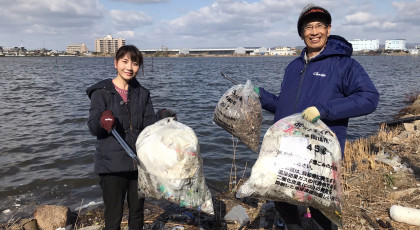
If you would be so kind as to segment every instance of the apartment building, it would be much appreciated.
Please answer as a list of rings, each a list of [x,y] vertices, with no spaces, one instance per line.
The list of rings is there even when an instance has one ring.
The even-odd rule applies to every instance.
[[[120,47],[125,45],[126,43],[125,39],[121,38],[115,39],[110,35],[107,35],[107,36],[101,39],[96,39],[95,42],[95,51],[99,53],[103,53],[112,54],[116,53],[116,52]]]
[[[75,44],[73,45],[68,45],[66,48],[66,52],[70,54],[74,54],[78,53],[80,54],[89,52],[88,51],[88,49],[86,45],[84,44]]]
[[[393,39],[391,40],[386,40],[385,45],[385,50],[399,51],[403,51],[406,50],[406,40],[404,39]]]

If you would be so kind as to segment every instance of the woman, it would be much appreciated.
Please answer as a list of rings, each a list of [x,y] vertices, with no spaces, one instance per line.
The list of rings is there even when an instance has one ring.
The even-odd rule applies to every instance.
[[[118,75],[113,79],[109,79],[103,80],[88,88],[86,91],[91,101],[89,114],[88,125],[91,134],[97,137],[94,164],[94,171],[99,175],[105,208],[105,229],[120,229],[120,225],[122,218],[124,201],[126,194],[129,210],[128,225],[130,229],[142,229],[144,221],[144,198],[138,198],[137,191],[137,185],[138,175],[136,163],[126,154],[124,149],[110,132],[114,128],[131,148],[135,150],[135,143],[139,134],[145,127],[154,123],[156,119],[149,91],[145,88],[137,81],[136,76],[143,65],[143,58],[141,53],[135,46],[127,45],[118,49],[114,61],[114,65]]]

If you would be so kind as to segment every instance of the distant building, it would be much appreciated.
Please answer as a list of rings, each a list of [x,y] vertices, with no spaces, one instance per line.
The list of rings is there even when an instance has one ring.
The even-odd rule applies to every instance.
[[[116,52],[120,47],[125,45],[126,43],[125,39],[121,38],[115,39],[113,39],[111,35],[108,35],[104,38],[95,40],[95,51],[101,53],[105,53],[112,54],[116,53]]]
[[[261,47],[254,50],[254,51],[249,54],[251,55],[266,55],[268,51],[267,48],[263,47]]]
[[[394,39],[392,40],[386,40],[385,45],[385,50],[392,51],[402,51],[406,50],[406,40],[404,39]]]
[[[70,54],[83,53],[87,53],[88,51],[87,46],[84,44],[77,44],[73,45],[68,45],[66,48],[66,52]]]
[[[247,54],[246,53],[246,49],[243,47],[239,47],[235,48],[234,54],[241,55]]]
[[[373,40],[356,39],[348,41],[352,44],[353,50],[354,51],[358,52],[359,51],[374,51],[379,50],[379,39]]]
[[[280,46],[276,47],[273,51],[271,48],[269,48],[268,53],[270,55],[296,55],[296,49],[289,47],[281,47]]]

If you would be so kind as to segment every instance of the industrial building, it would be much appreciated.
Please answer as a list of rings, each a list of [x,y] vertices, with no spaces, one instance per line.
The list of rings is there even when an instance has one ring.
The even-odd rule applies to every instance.
[[[353,50],[353,51],[358,52],[362,52],[375,51],[379,50],[379,41],[378,39],[374,40],[356,39],[348,41],[352,44]]]

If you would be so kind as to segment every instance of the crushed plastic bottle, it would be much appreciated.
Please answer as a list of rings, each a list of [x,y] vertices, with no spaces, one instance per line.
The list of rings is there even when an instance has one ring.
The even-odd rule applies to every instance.
[[[250,219],[245,210],[241,205],[237,205],[232,208],[232,210],[223,218],[227,221],[234,221],[240,224],[240,226],[244,226],[245,224],[249,223]]]

